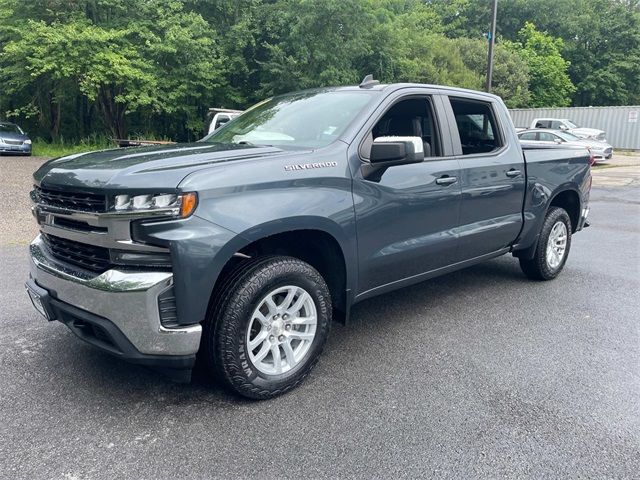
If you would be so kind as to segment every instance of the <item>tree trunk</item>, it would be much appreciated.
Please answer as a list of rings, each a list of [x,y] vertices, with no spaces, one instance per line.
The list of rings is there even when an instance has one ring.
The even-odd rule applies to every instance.
[[[104,116],[105,124],[114,138],[127,138],[127,133],[125,117],[126,105],[115,101],[115,95],[111,87],[103,87],[99,95],[99,103]]]

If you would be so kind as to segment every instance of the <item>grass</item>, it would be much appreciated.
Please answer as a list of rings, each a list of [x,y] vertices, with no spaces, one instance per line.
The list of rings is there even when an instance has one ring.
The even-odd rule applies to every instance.
[[[63,138],[55,142],[47,142],[40,138],[33,141],[32,152],[33,156],[52,157],[59,157],[76,153],[81,153],[95,150],[99,150],[118,147],[110,138],[102,136],[92,136],[81,140],[71,141],[65,141]]]

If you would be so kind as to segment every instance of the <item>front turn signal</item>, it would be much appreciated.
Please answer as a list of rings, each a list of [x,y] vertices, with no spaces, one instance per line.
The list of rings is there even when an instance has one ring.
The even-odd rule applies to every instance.
[[[194,192],[190,192],[188,193],[184,193],[180,195],[181,199],[180,212],[180,217],[185,218],[189,217],[195,210],[197,206],[198,200],[197,194]]]

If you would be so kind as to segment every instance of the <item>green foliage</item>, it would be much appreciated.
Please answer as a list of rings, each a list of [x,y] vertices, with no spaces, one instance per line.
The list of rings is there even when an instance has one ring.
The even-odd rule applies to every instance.
[[[490,2],[481,0],[271,0],[0,0],[0,116],[14,119],[35,135],[51,140],[84,138],[96,132],[113,137],[157,137],[192,141],[203,134],[208,107],[245,107],[265,97],[293,90],[319,86],[357,83],[368,72],[385,82],[406,81],[432,83],[482,89],[486,72],[487,41],[481,36],[490,28]],[[510,107],[566,105],[640,103],[640,15],[637,0],[512,0],[499,2],[493,89]]]
[[[566,72],[570,63],[563,59],[560,53],[563,45],[562,39],[556,39],[545,33],[538,31],[532,23],[527,22],[519,33],[520,44],[511,44],[512,50],[520,54],[528,65],[530,78],[529,87],[531,94],[530,107],[559,107],[569,105],[575,88]]]
[[[38,112],[40,122],[46,126],[54,140],[62,135],[74,136],[73,129],[87,134],[95,129],[94,121],[98,120],[116,137],[128,136],[128,121],[137,117],[148,121],[151,116],[162,116],[169,120],[159,127],[187,136],[201,132],[206,103],[212,100],[219,76],[221,61],[214,34],[207,22],[197,13],[184,11],[182,3],[171,0],[153,0],[145,3],[130,0],[79,2],[69,5],[51,1],[50,9],[34,10],[32,2],[26,2],[25,9],[19,8],[16,0],[0,0],[4,8],[0,9],[0,36],[4,41],[0,62],[0,81],[4,86],[0,103],[9,116]],[[66,118],[73,115],[76,121]]]
[[[561,55],[570,62],[568,73],[576,89],[572,99],[574,105],[637,105],[640,100],[640,3],[636,0],[511,0],[498,2],[498,19],[497,24],[498,40],[518,41],[520,32],[527,21],[535,24],[538,29],[563,40]],[[492,2],[485,0],[427,0],[428,4],[441,16],[446,35],[453,38],[462,37],[477,38],[489,29]]]
[[[80,139],[66,140],[62,137],[55,142],[48,142],[41,138],[34,140],[32,147],[32,154],[35,156],[52,157],[59,157],[72,154],[118,147],[109,137],[94,135],[90,137]]]

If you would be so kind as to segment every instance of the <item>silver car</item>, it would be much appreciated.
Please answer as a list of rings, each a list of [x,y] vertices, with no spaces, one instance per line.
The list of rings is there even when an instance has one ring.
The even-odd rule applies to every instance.
[[[591,139],[581,138],[569,132],[550,129],[529,129],[518,132],[519,139],[525,141],[532,141],[550,144],[562,144],[585,147],[589,148],[594,156],[596,161],[610,160],[613,153],[613,149],[611,145],[607,143]]]
[[[17,125],[12,123],[0,121],[0,154],[6,153],[13,155],[31,155],[32,147],[32,142],[24,131]]]

